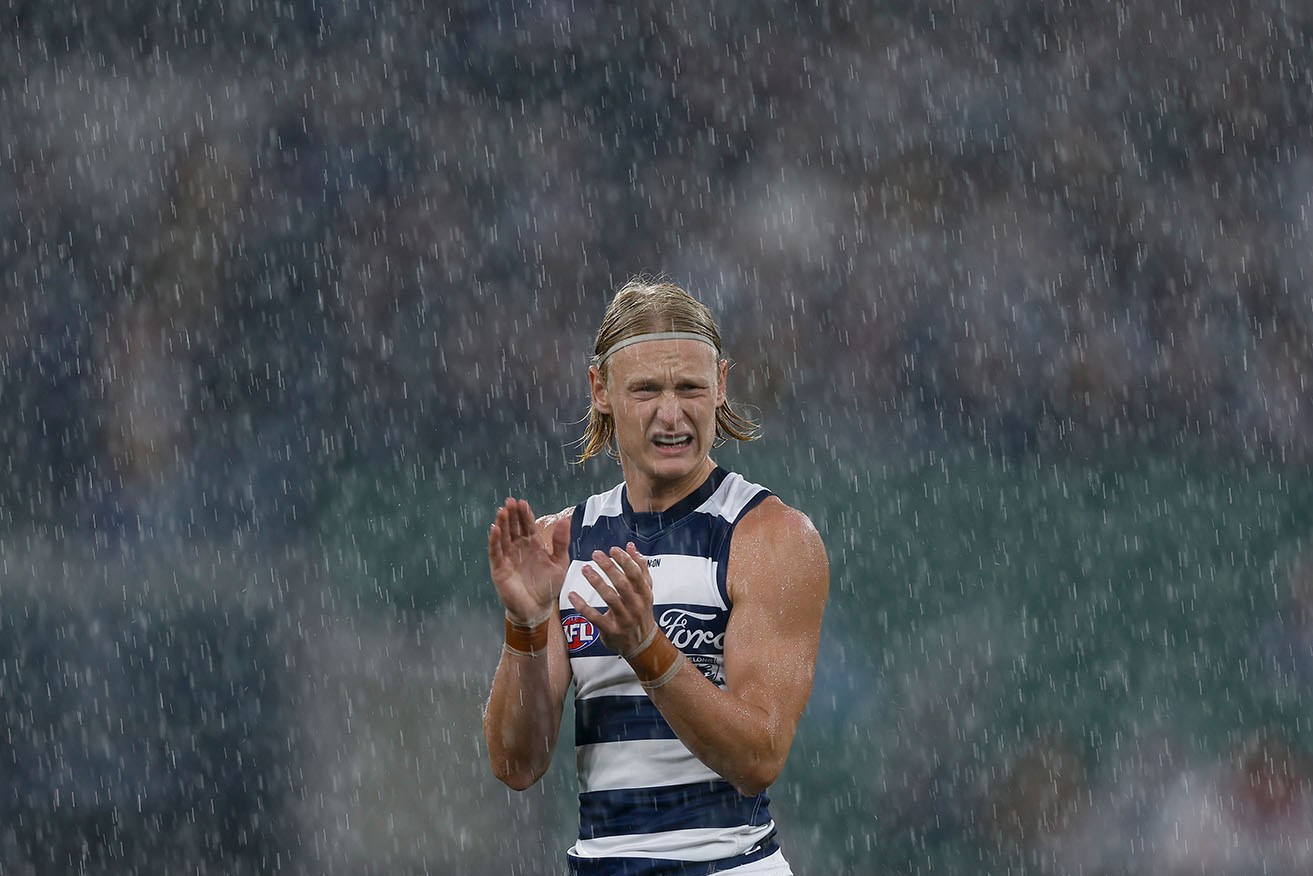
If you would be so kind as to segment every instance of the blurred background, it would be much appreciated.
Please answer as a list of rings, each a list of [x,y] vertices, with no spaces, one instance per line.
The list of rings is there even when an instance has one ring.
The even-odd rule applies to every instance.
[[[180,3],[3,0],[0,28],[0,871],[16,874],[559,874],[576,826],[569,730],[549,779],[524,795],[501,788],[486,769],[478,718],[500,645],[500,611],[486,575],[485,527],[508,492],[554,512],[619,478],[609,459],[574,467],[592,334],[613,289],[642,271],[681,282],[715,309],[732,359],[731,392],[765,421],[763,440],[716,455],[811,515],[828,543],[834,575],[814,694],[774,800],[784,848],[800,874],[1306,874],[1313,871],[1313,477],[1313,7],[1301,0],[953,0],[702,4],[395,0],[196,0]]]

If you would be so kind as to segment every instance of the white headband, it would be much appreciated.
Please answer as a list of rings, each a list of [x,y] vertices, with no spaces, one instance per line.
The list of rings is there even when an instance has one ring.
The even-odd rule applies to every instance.
[[[601,368],[614,353],[625,347],[642,342],[664,340],[690,340],[699,341],[710,346],[719,354],[719,350],[711,339],[704,335],[692,332],[669,331],[667,332],[653,332],[636,335],[620,341],[614,344],[604,353],[595,359],[596,367]]]

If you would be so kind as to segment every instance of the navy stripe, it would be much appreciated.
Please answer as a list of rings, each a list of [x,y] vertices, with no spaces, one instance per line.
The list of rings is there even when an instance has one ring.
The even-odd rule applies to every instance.
[[[750,499],[739,512],[732,524],[726,527],[725,533],[712,541],[713,549],[708,554],[716,562],[717,586],[725,605],[732,607],[732,600],[728,592],[727,575],[733,528],[743,516],[767,498],[773,494],[768,490],[762,489]]]
[[[578,560],[580,551],[579,545],[583,530],[583,521],[586,513],[587,501],[577,504],[571,516],[570,535],[570,557]]]
[[[712,655],[719,656],[723,654],[723,637],[727,627],[729,613],[714,606],[700,603],[662,603],[654,606],[654,617],[675,646],[685,655]],[[706,615],[713,616],[707,620]]]
[[[646,540],[650,540],[666,536],[672,528],[681,524],[699,507],[714,495],[729,474],[724,468],[717,466],[697,489],[666,510],[659,512],[635,512],[630,503],[627,485],[621,493],[621,517],[625,519],[632,532]]]
[[[575,707],[575,746],[643,739],[675,739],[676,735],[660,712],[647,696],[602,696],[577,701]]]
[[[643,553],[653,553],[650,546],[658,542],[661,546],[659,553],[700,557],[713,556],[710,546],[723,541],[733,524],[720,516],[703,513],[691,513],[653,537],[645,536],[633,530],[624,517],[601,517],[590,526],[581,526],[577,537],[573,538],[572,559],[589,560],[594,549],[607,550],[613,546],[622,546],[632,539]]]
[[[567,854],[570,876],[709,876],[764,859],[776,853],[779,849],[773,834],[756,848],[743,855],[711,862],[690,862],[665,859],[639,858],[620,858],[586,859]]]
[[[663,787],[588,792],[580,794],[580,837],[587,839],[602,837],[701,828],[738,827],[745,825],[761,826],[770,822],[767,795],[745,796],[737,792],[728,782],[718,780]]]
[[[662,628],[681,652],[687,655],[723,655],[723,635],[727,627],[729,613],[714,606],[700,603],[672,603],[657,603],[653,607],[653,620],[668,619]],[[619,657],[599,637],[578,651],[570,653],[570,657]],[[578,615],[573,610],[562,614],[561,620],[568,644],[570,640],[569,625],[565,624],[566,619]],[[593,606],[601,615],[610,611],[608,606]],[[709,614],[713,616],[710,620],[702,617]]]

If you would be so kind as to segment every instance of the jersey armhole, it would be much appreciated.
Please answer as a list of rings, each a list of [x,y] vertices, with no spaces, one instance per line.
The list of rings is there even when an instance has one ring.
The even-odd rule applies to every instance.
[[[714,555],[717,570],[716,583],[721,598],[726,608],[732,608],[732,600],[728,591],[728,570],[733,534],[738,524],[747,513],[767,498],[774,495],[770,490],[763,488],[749,500],[745,504],[734,519],[721,543],[715,548]]]
[[[571,512],[570,525],[570,534],[567,549],[570,560],[575,560],[578,549],[578,545],[582,536],[583,524],[586,503],[578,503]]]

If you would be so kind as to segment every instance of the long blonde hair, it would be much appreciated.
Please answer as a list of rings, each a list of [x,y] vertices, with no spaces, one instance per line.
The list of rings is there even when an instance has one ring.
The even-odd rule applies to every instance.
[[[606,354],[616,344],[629,338],[654,331],[690,332],[706,338],[715,347],[717,359],[723,359],[720,335],[711,311],[681,287],[672,283],[634,278],[618,290],[605,312],[595,338],[593,364],[597,366],[603,381],[607,378]],[[575,462],[581,463],[603,451],[615,458],[615,426],[612,416],[598,412],[590,400],[584,433],[577,443],[583,447]],[[740,413],[727,397],[716,410],[716,444],[729,439],[748,441],[758,438],[759,423]]]

